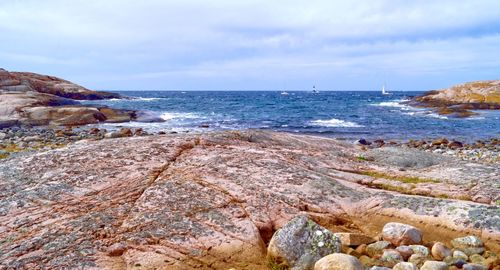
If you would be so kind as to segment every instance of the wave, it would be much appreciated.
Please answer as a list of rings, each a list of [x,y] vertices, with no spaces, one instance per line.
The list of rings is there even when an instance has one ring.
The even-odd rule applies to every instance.
[[[193,119],[204,119],[205,117],[199,115],[194,113],[188,113],[170,112],[163,112],[160,117],[165,121],[174,120]]]
[[[134,97],[130,100],[135,101],[156,101],[165,99],[166,98],[161,98],[155,97],[151,98],[135,97]]]
[[[409,101],[408,99],[402,99],[400,100],[396,100],[381,102],[377,104],[370,104],[373,106],[390,107],[402,108],[406,109],[410,108],[410,106],[401,103]]]
[[[315,120],[310,122],[311,124],[316,126],[331,127],[363,127],[363,126],[356,123],[338,119],[332,118],[333,119],[325,120]]]

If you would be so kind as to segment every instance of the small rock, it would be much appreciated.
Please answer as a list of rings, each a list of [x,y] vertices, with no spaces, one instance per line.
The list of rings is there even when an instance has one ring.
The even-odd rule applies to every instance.
[[[329,254],[341,252],[341,244],[340,239],[331,232],[312,221],[305,216],[300,216],[290,221],[277,231],[274,234],[268,246],[268,258],[278,263],[284,263],[294,269],[311,269],[317,261]]]
[[[366,247],[366,252],[370,257],[374,257],[377,255],[381,255],[383,254],[383,250],[389,248],[391,245],[391,243],[387,241],[378,241],[376,242],[371,244]]]
[[[403,258],[399,252],[395,250],[387,249],[385,250],[384,250],[382,255],[380,259],[381,260],[390,264],[390,265],[394,265],[404,260],[403,259]]]
[[[403,245],[420,244],[422,241],[422,234],[420,230],[410,225],[405,224],[401,223],[391,222],[385,225],[382,231],[384,241],[389,241],[389,242],[396,246]]]
[[[433,141],[432,141],[431,145],[436,145],[436,146],[444,144],[446,145],[450,142],[445,138],[439,138],[441,139],[437,139]]]
[[[470,256],[469,259],[471,263],[479,264],[484,265],[485,259],[485,258],[478,254],[474,254]]]
[[[467,237],[456,238],[451,241],[452,246],[457,249],[462,251],[469,256],[473,255],[474,254],[480,254],[484,252],[484,244],[481,240],[481,239],[475,236],[465,236]]]
[[[410,262],[412,263],[418,267],[422,266],[428,259],[428,257],[421,254],[412,254],[408,260],[408,262]]]
[[[452,251],[442,243],[440,242],[436,242],[432,247],[431,252],[432,256],[437,260],[442,260],[447,257],[450,256],[452,256]]]
[[[487,267],[484,266],[479,264],[469,263],[464,265],[463,265],[462,269],[465,270],[487,270]]]
[[[89,134],[90,134],[94,135],[99,134],[100,131],[99,128],[92,128],[89,130]]]
[[[413,250],[414,254],[421,254],[425,256],[429,256],[430,253],[428,248],[422,245],[410,245],[409,247]]]
[[[434,261],[426,261],[420,269],[421,270],[446,270],[448,269],[448,265],[444,262]]]
[[[418,270],[418,269],[414,264],[407,262],[401,262],[397,264],[393,267],[393,270]]]
[[[362,244],[360,245],[355,249],[357,253],[361,254],[365,254],[366,253],[366,249],[367,245],[366,244]]]
[[[365,139],[360,139],[355,142],[355,143],[359,145],[365,145],[363,146],[371,145],[371,142],[370,142]]]
[[[456,251],[453,251],[452,257],[457,259],[461,259],[467,261],[468,261],[469,258],[468,257],[465,253],[459,250],[454,250]]]
[[[126,250],[128,248],[126,244],[122,243],[115,243],[107,248],[107,254],[112,257],[117,256],[121,256]]]
[[[449,142],[447,146],[449,146],[447,147],[451,149],[455,149],[462,148],[463,147],[463,143],[462,143],[458,141],[453,141]]]
[[[201,128],[207,128],[211,127],[207,124],[202,124],[198,126]]]
[[[364,270],[363,266],[359,260],[356,257],[340,253],[335,253],[326,256],[317,261],[314,266],[314,270]]]
[[[6,133],[0,132],[0,140],[2,140],[6,138],[7,136],[7,134]]]
[[[369,269],[371,270],[391,270],[391,268],[379,266],[374,266]]]
[[[409,246],[402,245],[402,246],[397,247],[396,249],[401,255],[404,259],[404,260],[408,260],[409,257],[414,254],[413,248],[412,250]]]
[[[353,233],[334,233],[334,235],[338,237],[343,245],[352,246],[358,246],[364,244],[369,244],[375,242],[375,240],[371,237],[363,234]]]
[[[475,196],[471,199],[475,202],[480,203],[489,204],[493,201],[489,197],[479,194]]]

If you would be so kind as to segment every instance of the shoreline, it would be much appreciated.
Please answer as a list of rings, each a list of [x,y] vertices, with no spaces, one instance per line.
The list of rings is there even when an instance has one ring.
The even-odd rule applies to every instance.
[[[8,157],[10,155],[26,151],[32,151],[49,150],[61,147],[82,140],[98,140],[123,137],[144,136],[152,136],[170,134],[196,134],[200,135],[209,133],[228,132],[242,132],[256,130],[260,130],[268,132],[279,132],[297,135],[303,135],[316,137],[333,139],[345,143],[351,143],[359,147],[363,150],[375,149],[385,147],[405,147],[447,156],[451,156],[466,160],[487,163],[500,163],[500,137],[481,140],[478,140],[472,143],[467,143],[442,137],[431,139],[409,140],[357,139],[337,138],[315,133],[298,133],[283,131],[275,131],[264,129],[230,130],[174,131],[147,131],[140,127],[133,127],[133,125],[125,127],[117,127],[112,129],[100,128],[95,125],[87,125],[89,126],[67,127],[54,127],[46,126],[24,127],[11,127],[0,129],[0,159]]]

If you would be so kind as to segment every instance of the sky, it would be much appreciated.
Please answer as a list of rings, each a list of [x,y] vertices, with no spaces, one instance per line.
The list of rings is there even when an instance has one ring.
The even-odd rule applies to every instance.
[[[390,90],[433,90],[473,80],[500,79],[500,0],[372,0],[360,1],[312,0],[308,1],[286,0],[141,0],[0,0],[0,67],[13,71],[28,71],[57,76],[93,89],[106,90],[308,90],[314,85],[321,90],[376,90],[385,82]]]

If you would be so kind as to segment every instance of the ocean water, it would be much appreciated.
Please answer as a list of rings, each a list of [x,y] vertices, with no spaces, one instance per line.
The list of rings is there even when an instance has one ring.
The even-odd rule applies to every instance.
[[[166,120],[162,123],[139,123],[101,124],[106,128],[115,128],[123,126],[133,126],[152,131],[200,132],[210,130],[223,130],[262,129],[318,135],[344,139],[391,139],[400,140],[445,137],[466,141],[496,137],[500,137],[500,111],[479,111],[479,115],[466,119],[450,118],[438,115],[428,109],[414,108],[401,103],[423,92],[394,92],[390,95],[381,95],[379,91],[326,91],[318,93],[303,91],[293,91],[283,94],[278,91],[122,91],[117,93],[133,98],[126,100],[86,101],[83,103],[105,105],[116,108],[147,110]]]

